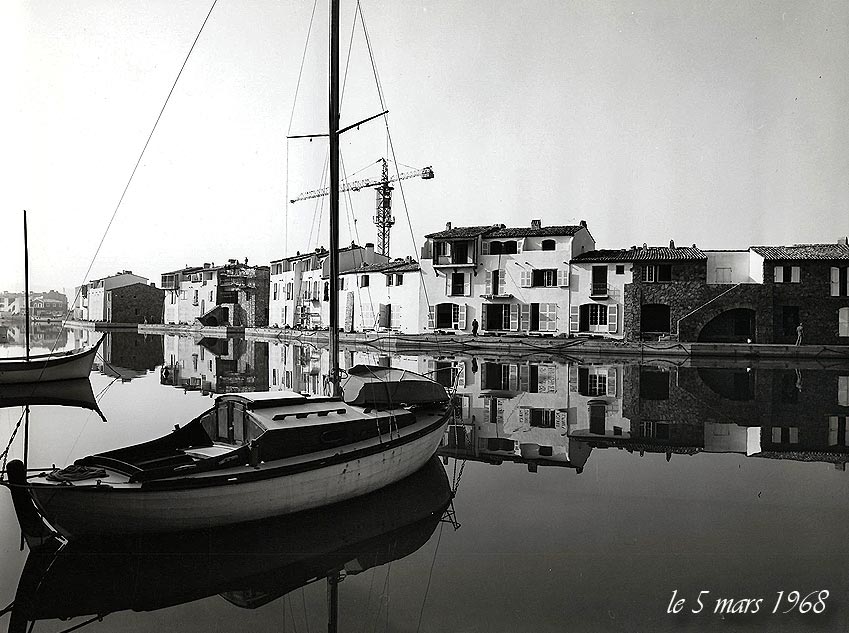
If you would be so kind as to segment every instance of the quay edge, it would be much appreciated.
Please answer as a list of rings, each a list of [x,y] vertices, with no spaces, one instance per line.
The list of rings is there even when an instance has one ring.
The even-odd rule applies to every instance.
[[[563,355],[645,357],[713,357],[747,359],[794,359],[849,360],[849,346],[829,345],[746,344],[732,343],[626,342],[614,340],[563,337],[413,334],[375,333],[340,333],[340,340],[345,345],[363,345],[396,352],[433,351],[451,352],[498,351],[504,353],[519,353],[537,352]],[[139,333],[152,334],[199,334],[212,337],[244,336],[250,340],[309,343],[326,346],[328,338],[327,330],[301,330],[270,328],[205,327],[198,325],[161,325],[143,324],[138,326]]]

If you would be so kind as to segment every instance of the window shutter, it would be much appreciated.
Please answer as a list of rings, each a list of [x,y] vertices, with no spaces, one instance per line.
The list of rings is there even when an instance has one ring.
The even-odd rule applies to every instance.
[[[435,328],[435,306],[428,306],[428,321],[427,326],[430,330]]]
[[[525,303],[520,305],[520,323],[519,327],[520,331],[529,331],[530,327],[530,304]]]
[[[527,288],[531,287],[531,275],[532,275],[531,271],[526,270],[522,270],[520,273],[520,287]]]
[[[506,278],[507,280],[506,270],[502,268],[498,272],[498,294],[506,294]]]
[[[457,373],[457,387],[466,387],[466,365],[465,361],[459,361],[456,363]]]
[[[480,312],[480,327],[483,331],[487,329],[487,311],[488,313],[487,306],[489,304],[482,304]]]
[[[481,254],[485,255],[489,254],[489,242],[487,241],[482,241],[481,248]]]
[[[445,296],[452,296],[451,278],[451,274],[446,272],[445,277]]]
[[[774,279],[775,283],[783,283],[784,279],[783,278],[783,273],[784,271],[783,266],[774,266]]]
[[[828,442],[829,446],[834,446],[838,444],[838,439],[839,421],[838,416],[829,416],[829,431]]]
[[[578,379],[578,367],[576,363],[570,363],[569,368],[569,382],[571,391],[577,391]]]
[[[570,323],[569,332],[579,332],[579,306],[574,305],[570,307]]]
[[[617,393],[617,367],[612,367],[607,369],[607,395],[614,397],[616,397]]]
[[[519,367],[519,390],[523,392],[529,392],[529,366],[526,364],[520,364]]]
[[[462,330],[466,330],[467,312],[467,304],[460,304],[458,312],[458,329]]]
[[[839,285],[840,277],[840,272],[839,268],[835,267],[831,267],[830,282],[830,291],[831,296],[840,296],[840,283]]]
[[[496,398],[496,422],[500,425],[502,425],[504,420],[504,401],[500,398]]]
[[[792,266],[791,269],[791,283],[800,283],[800,266]]]
[[[509,364],[508,385],[508,389],[511,391],[519,391],[519,372],[517,364]]]
[[[464,296],[471,296],[471,274],[463,273],[464,285]]]
[[[519,329],[519,304],[510,304],[510,329],[515,331]]]
[[[526,407],[519,407],[519,421],[520,427],[525,428],[530,427],[530,408]]]
[[[798,427],[789,427],[789,443],[794,444],[799,443],[798,434]]]
[[[838,336],[843,337],[849,337],[849,307],[842,307],[839,310],[838,320],[839,318]]]
[[[521,238],[516,241],[517,249],[517,253],[522,253],[523,250],[524,238]]]
[[[568,268],[564,269],[557,269],[557,285],[561,287],[569,287],[569,269]]]
[[[486,279],[485,294],[488,295],[493,295],[493,283],[492,276],[494,271],[486,271],[486,276],[485,274]]]
[[[538,391],[541,393],[556,393],[556,386],[555,381],[556,371],[556,367],[552,365],[540,365],[538,372]]]
[[[618,304],[612,304],[607,306],[608,313],[607,317],[608,325],[608,329],[609,333],[617,333],[618,329]]]
[[[567,428],[568,424],[568,411],[563,409],[555,410],[555,426],[558,428]]]
[[[840,406],[849,407],[849,376],[844,375],[842,376],[838,376],[838,389],[837,404]]]
[[[483,399],[484,417],[484,422],[489,423],[491,422],[491,398],[486,397]]]

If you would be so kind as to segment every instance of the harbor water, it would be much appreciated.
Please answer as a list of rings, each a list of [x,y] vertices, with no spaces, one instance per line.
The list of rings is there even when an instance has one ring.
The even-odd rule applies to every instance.
[[[65,631],[79,625],[90,631],[326,631],[330,596],[337,602],[339,631],[658,631],[687,630],[838,631],[849,627],[849,550],[845,536],[849,515],[849,364],[811,360],[751,364],[713,359],[591,359],[545,355],[500,356],[496,350],[476,355],[438,353],[396,355],[363,347],[343,350],[342,367],[364,363],[395,366],[431,375],[454,391],[455,414],[436,457],[418,479],[368,499],[300,517],[284,517],[239,532],[138,547],[132,552],[93,548],[76,557],[53,602],[41,594],[34,631]],[[20,406],[0,407],[0,434],[9,459],[26,457],[28,468],[48,470],[89,454],[155,438],[201,414],[220,393],[290,389],[319,395],[327,389],[328,352],[317,347],[254,340],[151,335],[107,333],[90,380],[95,406],[33,405],[27,426]],[[0,604],[22,606],[28,597],[27,559],[8,489],[0,490]],[[40,330],[37,348],[87,346],[102,334],[54,326]],[[0,355],[16,355],[22,351],[13,327]]]

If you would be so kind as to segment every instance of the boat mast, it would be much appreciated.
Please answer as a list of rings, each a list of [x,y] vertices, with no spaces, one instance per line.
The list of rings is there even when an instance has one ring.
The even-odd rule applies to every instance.
[[[329,186],[330,206],[329,210],[330,238],[330,247],[329,339],[331,396],[340,397],[339,370],[339,247],[339,114],[339,0],[330,0],[330,53],[329,76]]]
[[[24,299],[25,307],[25,335],[26,359],[29,360],[30,352],[30,311],[29,307],[28,258],[27,225],[27,220],[26,209],[23,213],[24,251],[24,257],[25,295]]]

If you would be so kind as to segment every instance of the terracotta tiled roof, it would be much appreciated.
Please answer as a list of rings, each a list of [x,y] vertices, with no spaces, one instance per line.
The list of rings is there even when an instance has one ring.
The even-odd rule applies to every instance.
[[[580,226],[564,225],[558,226],[548,226],[539,228],[523,227],[506,227],[487,234],[485,238],[502,238],[525,237],[567,236],[573,236],[584,227]]]
[[[365,264],[353,269],[342,271],[339,274],[374,273],[393,273],[414,272],[420,270],[420,264],[416,261],[396,260],[387,263]]]
[[[751,250],[763,256],[765,260],[818,260],[849,259],[849,245],[833,243],[831,244],[802,244],[787,246],[752,246]]]
[[[603,249],[585,252],[574,258],[574,262],[622,262],[645,261],[672,261],[689,260],[693,261],[706,260],[706,254],[696,247],[639,247],[628,249]]]
[[[488,225],[486,226],[455,227],[438,232],[425,235],[426,238],[436,239],[457,238],[470,238],[501,229],[499,225]]]

